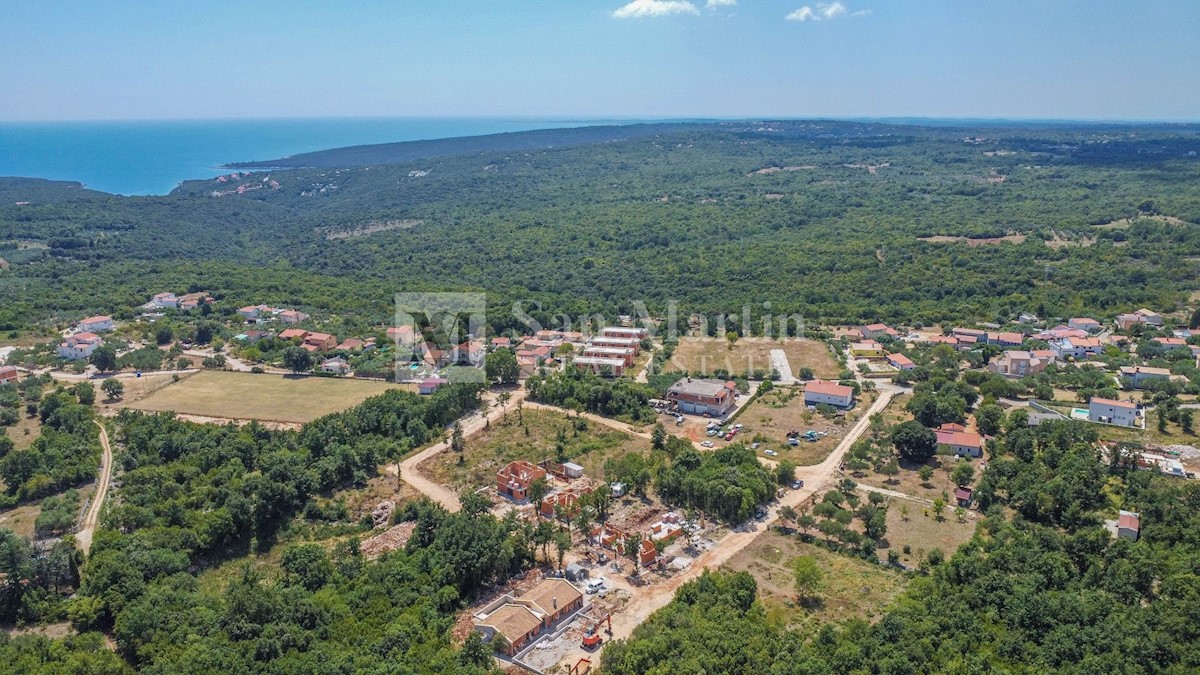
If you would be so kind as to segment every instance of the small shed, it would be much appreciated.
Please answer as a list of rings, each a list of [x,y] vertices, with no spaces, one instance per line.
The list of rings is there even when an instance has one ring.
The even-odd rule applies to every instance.
[[[965,508],[970,507],[973,496],[973,491],[970,487],[960,486],[956,488],[954,493],[958,506]]]
[[[575,582],[586,580],[589,575],[588,569],[577,563],[569,563],[566,568],[565,575],[567,580]]]
[[[564,471],[569,478],[579,478],[583,476],[584,468],[580,465],[571,462],[567,462],[562,465]]]

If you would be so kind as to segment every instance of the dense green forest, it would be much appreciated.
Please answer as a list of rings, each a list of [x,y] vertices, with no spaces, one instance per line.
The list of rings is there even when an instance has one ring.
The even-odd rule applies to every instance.
[[[328,518],[319,503],[337,487],[362,486],[378,466],[443,433],[446,424],[478,406],[479,387],[453,384],[426,398],[395,389],[347,411],[317,419],[299,431],[270,431],[258,425],[201,425],[124,410],[115,420],[119,480],[82,571],[71,539],[63,540],[50,552],[34,556],[25,542],[0,529],[0,620],[32,623],[69,619],[84,635],[58,643],[39,636],[0,637],[0,664],[20,664],[20,672],[120,672],[130,665],[146,672],[402,672],[489,673],[491,651],[475,639],[459,650],[448,637],[453,613],[484,586],[531,566],[535,545],[527,528],[471,509],[452,515],[428,503],[414,503],[396,517],[417,524],[407,548],[369,564],[358,549],[359,525]],[[114,635],[121,660],[95,645],[87,632],[98,628]],[[279,547],[278,566],[260,569],[243,556],[263,556]],[[322,543],[306,543],[303,532],[324,523]],[[201,575],[222,572],[228,583],[200,583]],[[74,600],[64,596],[77,588]]]
[[[828,673],[1122,673],[1193,672],[1200,667],[1200,633],[1195,618],[1200,610],[1200,538],[1200,487],[1117,462],[1102,464],[1093,429],[1076,422],[1057,422],[1026,430],[1024,423],[1009,425],[979,486],[978,495],[988,515],[970,542],[912,583],[904,596],[875,624],[854,620],[840,626],[827,625],[811,636],[790,630],[777,618],[772,619],[756,599],[755,580],[747,574],[709,574],[682,587],[673,602],[637,629],[632,639],[611,644],[603,654],[604,672],[612,675],[703,672]],[[1119,507],[1142,513],[1141,537],[1136,542],[1112,538],[1100,522]]]
[[[487,291],[494,329],[514,328],[513,301],[546,326],[560,313],[629,312],[642,300],[657,315],[677,300],[680,316],[700,312],[800,313],[811,321],[999,319],[1027,310],[1043,315],[1112,314],[1138,306],[1173,310],[1194,287],[1200,239],[1200,137],[1195,126],[931,128],[838,122],[670,126],[651,136],[577,146],[440,156],[396,163],[260,172],[226,183],[191,181],[165,197],[114,197],[60,182],[0,180],[0,254],[11,266],[0,274],[0,329],[24,329],[51,318],[127,311],[161,289],[208,288],[227,308],[253,302],[290,304],[329,315],[352,313],[383,324],[391,315],[394,292],[417,290]],[[233,185],[266,186],[279,185],[215,197]],[[373,158],[396,157],[384,146]],[[1010,234],[1009,241],[971,245]],[[934,236],[976,239],[928,241]]]

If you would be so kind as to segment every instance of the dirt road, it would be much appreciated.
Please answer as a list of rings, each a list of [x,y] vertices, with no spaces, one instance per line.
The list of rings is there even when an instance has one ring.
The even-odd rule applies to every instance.
[[[79,548],[86,553],[90,550],[94,534],[107,492],[111,476],[112,462],[112,452],[105,427],[98,420],[96,423],[100,430],[99,438],[103,450],[102,457],[102,464],[96,490],[82,526],[76,535],[76,542]]]
[[[400,477],[410,485],[451,512],[457,512],[460,508],[459,496],[452,490],[425,477],[418,468],[421,463],[442,452],[449,450],[450,441],[446,440],[432,445],[402,461],[399,465]],[[498,394],[494,392],[485,393],[483,399],[489,405],[486,416],[476,412],[462,419],[463,435],[469,437],[481,431],[487,422],[495,422],[505,414],[515,409],[518,403],[523,401],[525,396],[524,388],[510,393],[511,397],[507,404],[502,408],[497,404]],[[384,468],[384,474],[394,476],[398,473],[396,465],[389,465]]]
[[[883,410],[895,395],[905,390],[893,385],[880,383],[878,387],[879,395],[829,456],[821,464],[797,469],[797,476],[805,481],[805,488],[790,491],[769,509],[767,517],[762,522],[749,524],[741,531],[733,531],[717,542],[715,546],[696,559],[687,570],[664,584],[638,588],[624,608],[612,616],[613,639],[627,639],[636,627],[656,611],[670,602],[679,586],[700,576],[704,570],[718,568],[744,549],[776,519],[781,508],[787,506],[796,507],[813,496],[834,478],[846,452],[868,428],[872,415]],[[573,663],[591,653],[578,648],[559,663]]]

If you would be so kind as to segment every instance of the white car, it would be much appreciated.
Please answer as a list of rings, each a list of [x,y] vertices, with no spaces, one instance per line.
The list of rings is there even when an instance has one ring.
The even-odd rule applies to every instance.
[[[742,424],[738,423],[734,425],[734,429],[738,431],[740,431],[744,428]]]
[[[756,450],[760,447],[760,443],[756,442],[751,444],[751,448],[752,450]]]
[[[765,456],[773,457],[777,456],[778,452],[769,449],[764,451]]]
[[[607,587],[606,586],[606,579],[604,576],[600,576],[593,579],[587,580],[586,589],[587,594],[595,594]]]
[[[705,448],[710,448],[714,447],[714,443],[711,441],[705,441],[701,443],[701,446]]]

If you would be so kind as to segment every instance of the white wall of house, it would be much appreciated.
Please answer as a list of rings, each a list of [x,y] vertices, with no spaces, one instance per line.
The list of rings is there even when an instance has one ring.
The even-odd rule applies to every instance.
[[[828,404],[840,408],[849,408],[852,402],[852,395],[840,396],[818,392],[813,392],[805,391],[805,403],[808,405]]]

